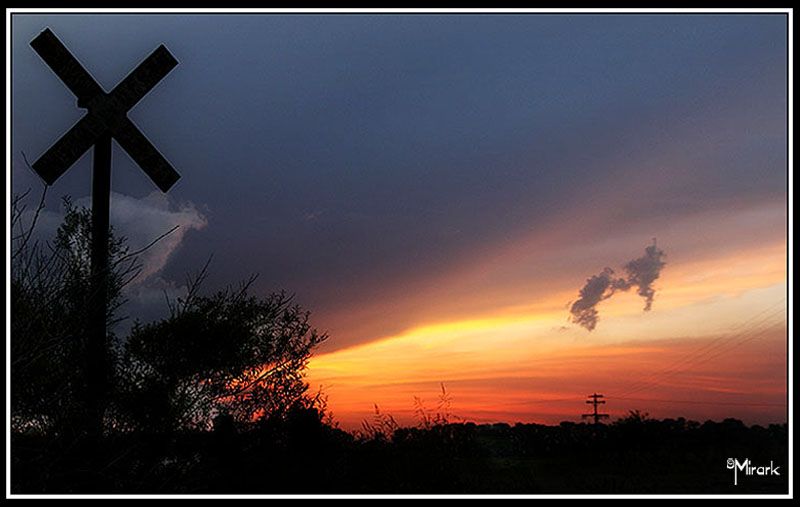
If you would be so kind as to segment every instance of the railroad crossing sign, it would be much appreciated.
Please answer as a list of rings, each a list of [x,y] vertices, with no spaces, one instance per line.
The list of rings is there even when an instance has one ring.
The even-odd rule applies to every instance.
[[[46,29],[30,43],[33,48],[78,99],[78,107],[87,109],[88,113],[81,119],[33,164],[33,168],[49,186],[59,177],[104,135],[111,135],[155,183],[164,193],[181,177],[127,116],[127,112],[165,76],[179,63],[162,44],[114,88],[110,93],[106,93],[53,33],[50,29]]]
[[[102,434],[108,367],[107,321],[109,264],[108,260],[111,139],[116,139],[119,144],[164,193],[181,177],[127,116],[129,110],[177,65],[177,61],[163,45],[159,46],[110,92],[106,93],[49,28],[45,30],[30,42],[31,46],[77,98],[77,107],[87,109],[87,113],[33,164],[32,168],[50,186],[93,146],[91,270],[91,290],[86,302],[90,309],[90,315],[85,335],[86,345],[85,369],[86,377],[86,433],[91,438],[99,438]]]

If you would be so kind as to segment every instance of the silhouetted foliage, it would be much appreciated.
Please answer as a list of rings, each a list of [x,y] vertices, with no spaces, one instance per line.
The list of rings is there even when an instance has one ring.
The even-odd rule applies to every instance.
[[[309,315],[284,292],[258,297],[249,293],[254,277],[239,286],[209,295],[199,293],[208,266],[188,281],[188,294],[169,303],[169,317],[150,323],[135,322],[129,336],[119,338],[109,331],[105,359],[109,382],[104,421],[104,446],[85,439],[87,334],[91,293],[91,211],[64,200],[64,219],[52,240],[39,240],[33,230],[44,207],[44,192],[37,209],[26,210],[25,195],[15,197],[12,204],[12,262],[11,299],[12,431],[16,443],[15,462],[24,483],[27,469],[41,481],[43,491],[55,487],[75,491],[114,486],[99,479],[111,462],[123,464],[122,457],[137,454],[141,462],[126,473],[148,485],[157,476],[183,476],[196,465],[178,459],[173,470],[169,453],[183,452],[173,446],[199,438],[206,446],[205,435],[213,435],[217,451],[234,452],[239,431],[259,431],[297,442],[305,439],[296,432],[316,433],[328,418],[323,393],[310,393],[302,376],[313,349],[327,337],[310,328]],[[125,240],[111,232],[109,242],[108,327],[118,322],[124,287],[140,273],[139,251],[131,252]]]
[[[21,198],[13,201],[11,366],[12,382],[11,489],[13,493],[678,493],[786,493],[788,489],[788,425],[747,426],[737,419],[701,423],[680,418],[657,420],[637,410],[610,424],[562,423],[556,426],[499,423],[479,425],[462,421],[451,410],[452,399],[444,387],[433,411],[415,399],[416,427],[403,427],[375,404],[374,417],[357,432],[347,433],[334,425],[322,393],[310,393],[302,375],[314,349],[327,337],[310,328],[309,315],[282,292],[259,298],[249,293],[253,280],[206,296],[199,292],[208,266],[189,279],[187,295],[169,302],[169,316],[154,322],[136,324],[124,340],[110,335],[108,347],[110,389],[104,433],[92,446],[79,438],[84,385],[86,302],[90,300],[89,267],[90,212],[65,201],[66,218],[51,243],[37,243],[32,233],[42,203],[25,223]],[[138,273],[136,254],[112,234],[109,246],[112,263],[109,322],[117,320],[124,286]],[[749,477],[734,486],[727,458],[750,458],[757,463],[775,462],[783,468],[781,476]]]
[[[24,195],[13,198],[11,214],[12,235],[11,304],[11,363],[13,378],[11,395],[12,405],[12,428],[17,431],[77,432],[76,425],[84,406],[86,329],[91,288],[89,272],[89,258],[91,229],[90,210],[75,207],[68,198],[63,199],[65,218],[51,241],[41,241],[34,236],[34,228],[44,202],[44,192],[38,207],[29,213],[24,204]],[[135,256],[131,255],[123,238],[118,238],[111,232],[108,247],[113,269],[109,276],[108,307],[108,324],[115,323],[117,309],[124,302],[120,291],[137,274],[140,267]],[[114,335],[109,333],[109,360],[106,368],[111,369]]]
[[[314,348],[327,337],[310,328],[309,313],[292,303],[292,298],[283,292],[260,298],[247,294],[253,279],[235,289],[227,289],[210,296],[199,296],[198,289],[204,276],[204,271],[191,284],[187,295],[170,306],[170,314],[166,319],[146,324],[136,323],[120,354],[118,405],[123,416],[134,428],[149,431],[167,431],[208,428],[213,418],[222,414],[238,427],[245,426],[265,417],[283,417],[292,406],[308,403],[307,386],[303,379],[304,370]]]
[[[559,425],[454,423],[429,427],[396,428],[389,437],[359,438],[324,423],[322,413],[317,408],[296,406],[288,410],[282,418],[267,418],[238,431],[227,416],[218,417],[219,425],[212,431],[175,432],[169,439],[162,434],[126,432],[108,434],[101,450],[102,481],[88,475],[79,455],[62,452],[55,466],[38,459],[43,450],[51,450],[54,444],[43,435],[12,434],[12,489],[16,492],[192,493],[550,493],[727,493],[786,493],[789,484],[787,424],[748,427],[734,420],[699,423],[682,419],[646,420],[635,434],[629,424],[600,425],[566,422]],[[725,466],[728,457],[747,458],[764,465],[773,460],[780,466],[781,476],[745,477],[734,487],[732,472]]]

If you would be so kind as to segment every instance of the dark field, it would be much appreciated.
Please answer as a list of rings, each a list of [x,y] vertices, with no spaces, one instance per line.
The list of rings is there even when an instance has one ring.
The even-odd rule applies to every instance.
[[[219,424],[215,431],[167,436],[134,434],[106,437],[93,453],[86,452],[86,445],[15,434],[12,440],[12,493],[127,493],[236,494],[319,493],[454,494],[487,493],[544,494],[548,493],[697,494],[788,493],[787,426],[747,427],[738,420],[698,423],[681,419],[651,420],[636,414],[607,425],[563,423],[557,427],[532,424],[505,425],[443,424],[422,428],[398,428],[388,435],[378,430],[354,435],[322,423],[314,410],[298,412],[285,421],[264,424],[240,434]],[[729,458],[750,459],[756,466],[776,464],[780,476],[739,475],[737,487],[725,461]]]

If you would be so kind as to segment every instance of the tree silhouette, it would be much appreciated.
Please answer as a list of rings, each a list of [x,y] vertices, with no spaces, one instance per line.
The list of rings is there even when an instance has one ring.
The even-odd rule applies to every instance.
[[[144,324],[136,323],[121,353],[117,374],[120,383],[118,397],[121,413],[138,429],[161,432],[191,429],[208,429],[213,421],[231,420],[237,427],[245,427],[262,418],[284,417],[292,407],[314,405],[303,377],[304,370],[314,348],[328,337],[310,328],[309,313],[291,302],[293,298],[282,292],[259,298],[248,293],[255,277],[233,289],[227,289],[210,296],[199,295],[198,290],[206,274],[206,267],[190,283],[187,295],[170,304],[170,316],[160,321]]]
[[[187,282],[188,294],[169,303],[169,317],[149,324],[136,321],[129,336],[120,339],[109,332],[104,363],[110,382],[107,390],[105,432],[139,430],[161,433],[193,429],[210,429],[216,416],[230,417],[237,427],[247,426],[262,418],[283,417],[293,408],[321,409],[320,398],[308,394],[303,372],[314,348],[328,337],[310,328],[309,315],[283,291],[261,298],[248,294],[255,277],[233,289],[222,290],[208,297],[199,293],[209,264]],[[11,286],[12,326],[11,355],[12,373],[12,429],[54,436],[80,436],[85,429],[86,385],[86,334],[91,288],[90,256],[91,246],[91,211],[64,198],[65,216],[52,241],[35,240],[34,228],[44,205],[44,193],[37,209],[26,211],[24,194],[12,200],[13,257]],[[131,252],[124,237],[117,237],[112,229],[109,239],[108,327],[121,319],[118,315],[124,300],[122,289],[142,271],[137,257],[143,250]]]

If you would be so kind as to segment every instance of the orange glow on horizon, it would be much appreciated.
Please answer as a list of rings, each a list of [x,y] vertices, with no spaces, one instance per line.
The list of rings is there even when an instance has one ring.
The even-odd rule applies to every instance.
[[[738,417],[761,423],[785,421],[785,329],[779,324],[758,329],[758,340],[739,340],[731,347],[683,369],[675,368],[691,351],[702,350],[719,337],[688,338],[612,345],[579,345],[539,356],[521,351],[518,359],[501,361],[449,356],[422,357],[416,365],[407,357],[379,357],[371,361],[374,351],[359,357],[323,357],[311,362],[312,382],[320,383],[329,397],[334,416],[345,429],[353,429],[372,417],[374,403],[382,412],[392,414],[402,425],[416,422],[414,399],[419,396],[429,411],[435,412],[440,382],[445,385],[453,401],[450,411],[464,420],[476,422],[536,422],[554,424],[564,420],[579,421],[584,395],[596,391],[605,392],[609,399],[608,411],[615,417],[635,408],[645,410],[654,416],[669,417],[685,416],[696,419],[729,417],[734,407]],[[659,382],[652,372],[664,372],[665,382]],[[663,403],[669,399],[685,403]]]
[[[688,262],[680,259],[669,264],[658,281],[653,311],[642,312],[643,301],[632,292],[620,294],[598,306],[602,320],[592,334],[567,322],[567,302],[575,298],[578,287],[567,287],[529,304],[495,307],[468,319],[455,312],[453,320],[423,323],[382,339],[315,356],[308,365],[311,388],[322,387],[329,397],[329,407],[345,429],[354,429],[374,415],[373,403],[405,424],[414,423],[414,396],[422,396],[433,412],[440,383],[444,383],[454,398],[453,413],[473,422],[532,421],[553,423],[574,419],[581,409],[580,398],[588,392],[624,393],[627,386],[636,385],[688,352],[734,332],[743,321],[758,338],[727,351],[704,368],[691,368],[644,392],[635,391],[626,403],[636,403],[635,398],[655,399],[643,407],[653,415],[698,414],[698,418],[726,417],[732,412],[759,421],[782,422],[785,410],[779,406],[785,395],[785,332],[780,314],[785,308],[786,270],[785,241]],[[746,322],[761,310],[772,320]],[[739,373],[749,371],[747,378],[759,380],[748,384]],[[754,366],[747,364],[754,354],[759,357]]]

